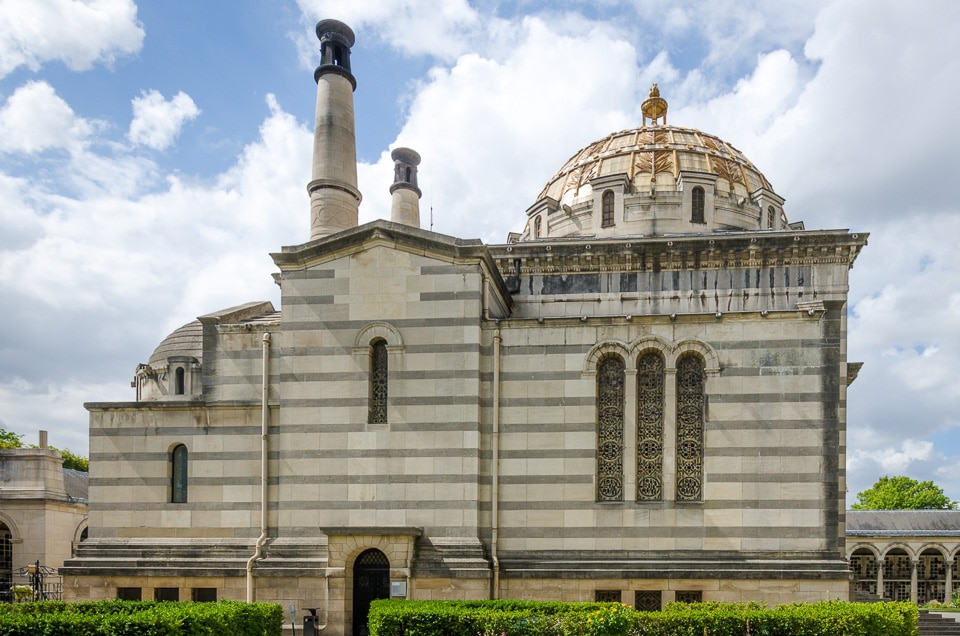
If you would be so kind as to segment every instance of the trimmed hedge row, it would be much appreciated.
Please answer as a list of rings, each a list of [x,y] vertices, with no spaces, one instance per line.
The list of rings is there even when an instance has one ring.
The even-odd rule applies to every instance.
[[[831,602],[785,605],[770,610],[759,604],[671,603],[662,612],[639,612],[626,605],[614,603],[571,603],[516,601],[421,601],[381,600],[370,604],[369,623],[371,636],[661,636],[915,636],[919,635],[917,607],[911,603],[861,603]]]
[[[276,604],[223,601],[216,603],[188,603],[141,601],[105,601],[69,603],[54,601],[43,601],[31,603],[0,604],[0,636],[166,636],[212,636],[226,633],[235,636],[280,636],[284,616],[282,607]]]

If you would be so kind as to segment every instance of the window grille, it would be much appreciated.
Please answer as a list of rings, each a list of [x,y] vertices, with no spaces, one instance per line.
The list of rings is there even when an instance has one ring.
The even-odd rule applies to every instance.
[[[385,340],[380,339],[371,343],[370,362],[370,381],[368,423],[387,423],[388,374],[388,359],[387,344]]]
[[[636,591],[634,606],[637,611],[661,611],[662,607],[662,591]]]
[[[677,403],[676,444],[677,450],[676,497],[678,501],[702,501],[703,472],[704,384],[705,379],[703,362],[698,356],[688,355],[681,358],[677,366]]]
[[[647,353],[639,358],[637,380],[637,501],[662,501],[663,441],[664,366],[663,357],[657,353]]]
[[[622,594],[620,590],[595,590],[595,602],[614,602],[619,603],[621,602]]]
[[[597,501],[623,501],[623,460],[624,392],[624,374],[625,366],[623,360],[617,356],[608,356],[599,362],[597,378],[597,473]]]

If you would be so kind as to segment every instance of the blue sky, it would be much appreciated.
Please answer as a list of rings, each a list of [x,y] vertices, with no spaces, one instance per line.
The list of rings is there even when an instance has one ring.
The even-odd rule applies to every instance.
[[[523,225],[524,213],[548,178],[580,147],[613,131],[638,125],[640,103],[655,80],[670,103],[669,122],[718,134],[745,152],[786,199],[786,215],[810,228],[842,228],[870,232],[870,243],[851,272],[849,358],[866,364],[848,394],[850,496],[887,473],[934,480],[960,501],[960,206],[953,192],[960,135],[953,109],[960,99],[960,2],[931,0],[911,6],[890,0],[768,0],[551,2],[478,0],[285,0],[150,0],[0,0],[0,180],[0,422],[34,442],[38,429],[50,430],[52,444],[86,453],[86,401],[130,400],[133,370],[168,332],[202,314],[256,299],[279,301],[269,252],[307,240],[309,166],[317,44],[312,27],[321,16],[342,19],[358,34],[353,52],[362,221],[388,216],[392,146],[410,145],[423,155],[420,184],[438,232],[498,242]]]

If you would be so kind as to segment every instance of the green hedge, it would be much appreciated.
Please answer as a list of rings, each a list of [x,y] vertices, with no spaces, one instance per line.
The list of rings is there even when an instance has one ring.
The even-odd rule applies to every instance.
[[[70,603],[50,601],[29,603],[0,604],[0,636],[211,636],[223,634],[234,636],[280,636],[284,616],[282,607],[276,604],[223,601],[216,603],[200,603],[108,601]]]
[[[630,606],[613,603],[572,603],[509,601],[411,601],[384,600],[371,603],[369,622],[371,636],[696,636],[914,636],[918,634],[918,610],[912,603],[883,603],[869,604],[838,602],[786,605],[771,609],[755,603],[743,604],[703,603],[694,604],[672,603],[662,612],[637,612]]]

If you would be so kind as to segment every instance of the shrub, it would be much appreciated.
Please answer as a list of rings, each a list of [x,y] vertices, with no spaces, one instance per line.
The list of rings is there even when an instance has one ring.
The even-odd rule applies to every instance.
[[[38,633],[47,636],[210,636],[223,633],[239,636],[280,636],[283,617],[281,605],[262,603],[250,604],[232,601],[223,601],[216,603],[198,603],[109,601],[70,603],[51,601],[31,602],[33,603],[0,604],[0,636],[31,636]]]
[[[918,610],[912,603],[885,603],[869,604],[838,602],[786,605],[771,609],[757,603],[732,604],[716,603],[671,603],[662,612],[639,612],[628,606],[616,603],[568,603],[517,601],[418,601],[384,600],[371,603],[369,622],[371,636],[550,636],[896,636],[917,636]]]

